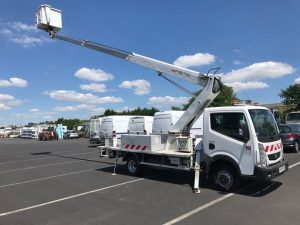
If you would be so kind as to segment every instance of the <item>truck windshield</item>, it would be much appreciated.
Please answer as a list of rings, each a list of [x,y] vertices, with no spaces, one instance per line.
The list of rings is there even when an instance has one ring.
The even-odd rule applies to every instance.
[[[268,142],[275,141],[280,139],[279,133],[276,124],[276,122],[270,110],[260,109],[250,109],[249,112],[255,129],[258,140],[258,141],[263,142]]]

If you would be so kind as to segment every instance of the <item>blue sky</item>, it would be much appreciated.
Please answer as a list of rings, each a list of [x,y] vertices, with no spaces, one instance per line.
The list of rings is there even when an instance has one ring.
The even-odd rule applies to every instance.
[[[182,105],[190,97],[157,76],[154,71],[110,56],[61,41],[49,39],[48,33],[35,29],[34,14],[39,5],[46,3],[63,11],[63,29],[60,34],[89,40],[185,67],[194,70],[205,73],[212,67],[221,67],[220,74],[224,83],[233,87],[238,97],[242,99],[251,99],[260,103],[274,103],[282,101],[277,94],[283,89],[296,82],[300,82],[300,13],[300,1],[292,0],[253,0],[249,1],[183,0],[148,1],[144,0],[92,0],[78,1],[56,0],[42,1],[38,0],[18,1],[14,0],[0,2],[0,126],[11,125],[23,125],[29,122],[39,122],[47,120],[55,120],[61,117],[87,119],[92,116],[102,114],[105,109],[109,108],[117,110],[132,109],[139,107],[156,107],[162,110],[168,110],[171,106]],[[184,86],[194,91],[200,88],[182,81]]]

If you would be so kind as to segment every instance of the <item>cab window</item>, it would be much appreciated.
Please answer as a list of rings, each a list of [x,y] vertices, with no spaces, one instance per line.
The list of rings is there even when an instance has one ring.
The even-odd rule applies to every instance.
[[[242,141],[244,142],[249,140],[249,132],[247,122],[244,114],[242,113],[213,113],[210,115],[211,129],[217,132],[230,137],[237,140]]]

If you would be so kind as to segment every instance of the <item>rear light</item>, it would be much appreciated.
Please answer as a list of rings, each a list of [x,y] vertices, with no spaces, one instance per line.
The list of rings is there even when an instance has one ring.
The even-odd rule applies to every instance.
[[[288,135],[287,133],[287,138],[290,139],[295,139],[296,138],[295,134],[291,133],[289,133]]]

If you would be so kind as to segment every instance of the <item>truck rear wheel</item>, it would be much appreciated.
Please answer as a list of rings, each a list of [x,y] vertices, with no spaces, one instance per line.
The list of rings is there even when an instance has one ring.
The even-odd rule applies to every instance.
[[[219,190],[224,191],[230,192],[234,191],[237,187],[239,182],[238,176],[235,170],[230,166],[226,166],[219,166],[214,169],[213,174],[213,180],[215,185]]]
[[[127,161],[127,171],[129,175],[134,176],[139,175],[142,171],[142,165],[140,165],[136,157],[132,156],[130,156]]]

